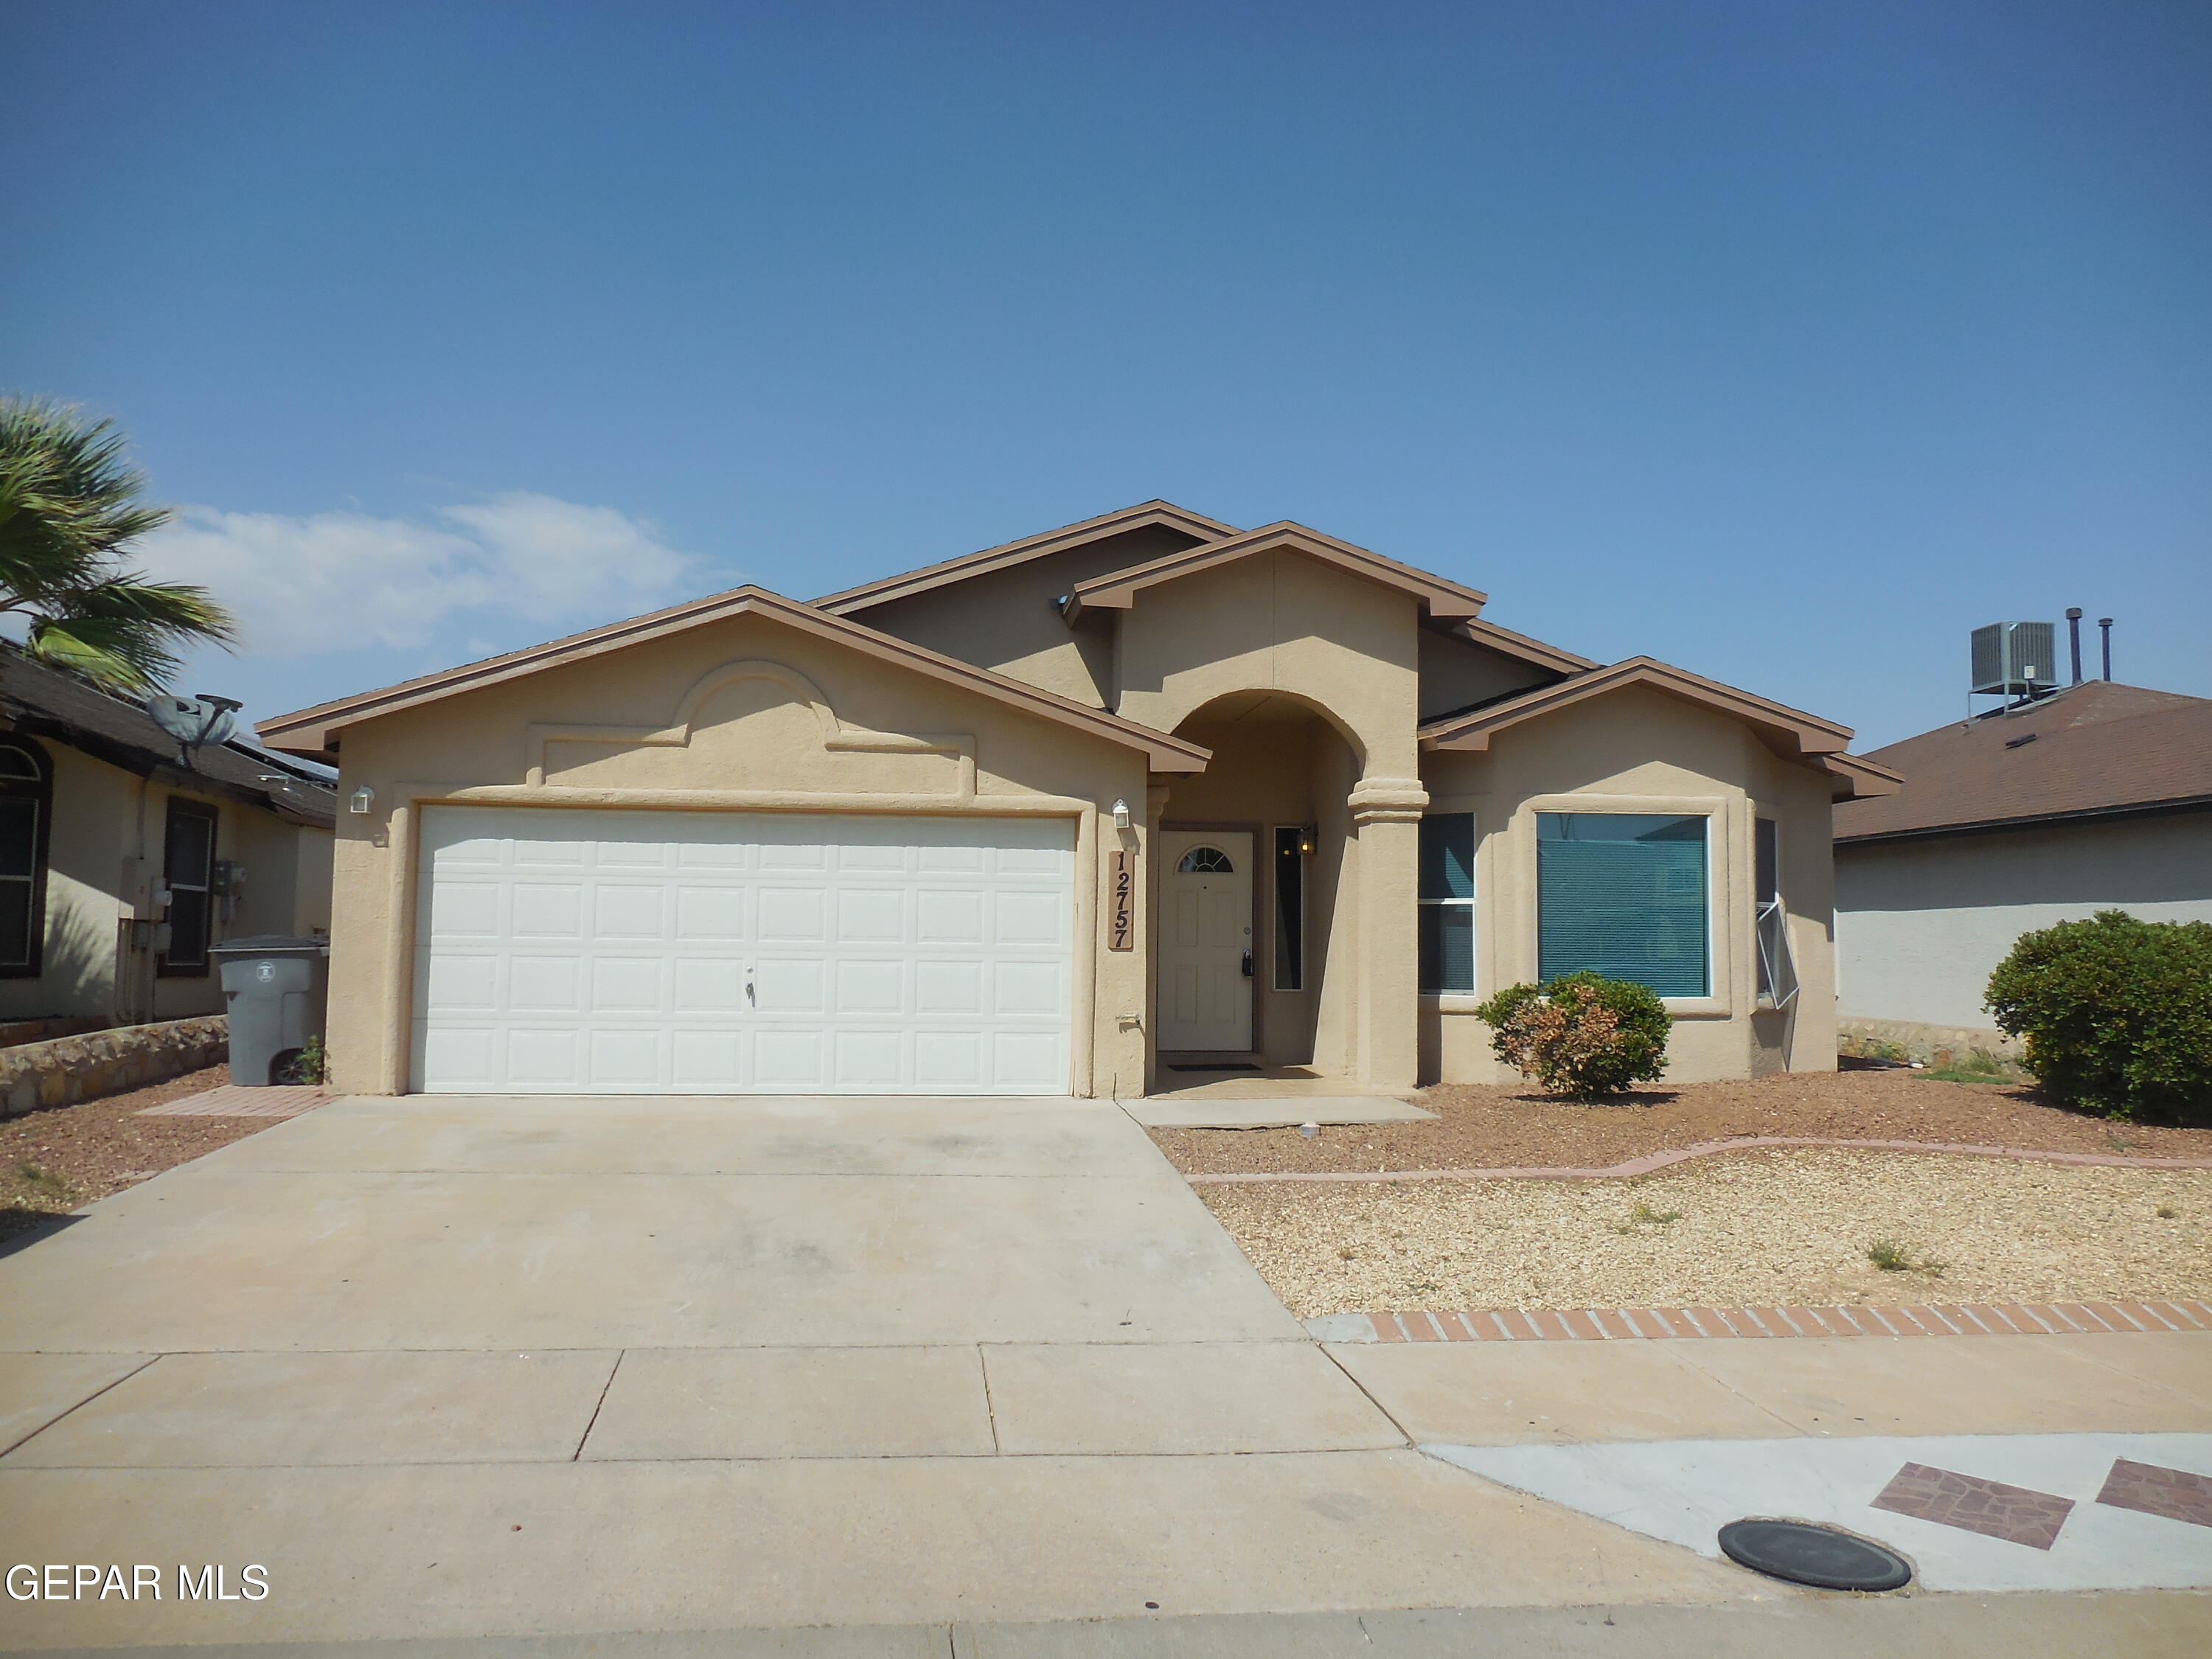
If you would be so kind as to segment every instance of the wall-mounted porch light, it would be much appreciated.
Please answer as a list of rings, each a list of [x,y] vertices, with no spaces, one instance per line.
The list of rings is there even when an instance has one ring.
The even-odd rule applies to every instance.
[[[1111,816],[1114,825],[1118,830],[1129,829],[1131,821],[1129,809],[1125,800],[1117,799],[1111,808]]]
[[[370,787],[363,786],[353,792],[349,799],[349,805],[350,812],[356,815],[368,815],[373,809],[374,799],[374,792]]]
[[[1309,824],[1301,827],[1299,834],[1299,851],[1303,855],[1310,856],[1316,852],[1317,830],[1315,825]]]

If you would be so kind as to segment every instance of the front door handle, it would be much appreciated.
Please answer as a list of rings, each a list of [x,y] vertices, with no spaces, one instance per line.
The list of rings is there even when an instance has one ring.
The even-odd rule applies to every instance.
[[[1243,976],[1249,979],[1253,977],[1255,974],[1254,953],[1249,950],[1243,952],[1241,967]]]

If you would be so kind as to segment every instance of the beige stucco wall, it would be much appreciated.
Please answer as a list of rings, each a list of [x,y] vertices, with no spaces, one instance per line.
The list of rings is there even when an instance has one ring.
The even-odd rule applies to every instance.
[[[289,823],[268,810],[156,778],[144,779],[49,737],[36,740],[52,766],[52,814],[49,839],[43,974],[37,979],[0,980],[0,1018],[82,1014],[124,1021],[169,1020],[223,1011],[218,976],[157,978],[154,952],[131,947],[125,922],[160,920],[151,888],[161,875],[167,802],[176,796],[208,805],[217,813],[216,857],[245,865],[246,875],[230,917],[214,921],[216,940],[264,933],[308,933],[330,925],[331,832]]]
[[[1151,562],[1194,545],[1196,538],[1160,525],[1140,528],[853,614],[853,620],[964,662],[982,665],[1097,708],[1114,706],[1111,617],[1091,617],[1071,630],[1057,605],[1078,583],[1098,575]]]
[[[1832,781],[1808,766],[1778,757],[1744,725],[1647,688],[1632,688],[1508,728],[1486,753],[1431,752],[1422,769],[1433,811],[1473,811],[1477,832],[1476,990],[1473,996],[1424,999],[1421,1072],[1425,1080],[1509,1082],[1517,1076],[1497,1062],[1473,1005],[1503,987],[1537,978],[1536,814],[1542,811],[1606,811],[1710,816],[1711,996],[1669,1003],[1675,1015],[1668,1078],[1679,1082],[1744,1077],[1776,1070],[1834,1068],[1833,883],[1828,835]],[[1789,1009],[1757,1008],[1752,826],[1754,817],[1772,817],[1780,827],[1780,882],[1802,991]]]
[[[1559,678],[1558,674],[1486,646],[1426,627],[1419,636],[1419,713],[1425,721],[1514,691],[1550,683]]]
[[[1139,912],[1136,950],[1109,951],[1102,923],[1113,847],[1144,851],[1146,764],[1140,752],[753,615],[455,696],[423,710],[368,721],[343,732],[341,799],[364,785],[376,792],[371,814],[341,813],[331,981],[331,1053],[337,1085],[357,1092],[396,1092],[407,1088],[416,827],[423,801],[579,807],[975,814],[1046,813],[1075,822],[1078,896],[1073,1088],[1080,1094],[1137,1096],[1144,1091],[1148,917]],[[1133,828],[1117,833],[1108,817],[1117,798],[1132,804]]]

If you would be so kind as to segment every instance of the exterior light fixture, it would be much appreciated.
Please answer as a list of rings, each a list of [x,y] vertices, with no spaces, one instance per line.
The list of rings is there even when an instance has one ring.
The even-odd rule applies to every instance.
[[[1111,814],[1114,825],[1118,830],[1129,829],[1131,821],[1129,809],[1125,800],[1117,799],[1112,805]]]
[[[1316,827],[1312,825],[1304,825],[1300,829],[1299,850],[1302,855],[1310,856],[1316,852]]]
[[[349,801],[349,811],[355,815],[367,815],[371,812],[374,800],[374,792],[370,787],[363,786],[353,792]]]

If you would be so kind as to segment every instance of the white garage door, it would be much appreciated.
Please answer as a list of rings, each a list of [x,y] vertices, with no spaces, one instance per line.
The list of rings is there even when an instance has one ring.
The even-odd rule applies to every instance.
[[[434,808],[424,813],[416,964],[415,1086],[430,1092],[1066,1094],[1070,1087],[1073,827],[1067,820]]]

